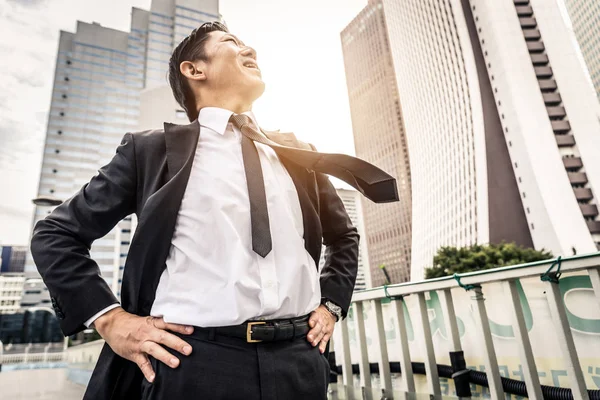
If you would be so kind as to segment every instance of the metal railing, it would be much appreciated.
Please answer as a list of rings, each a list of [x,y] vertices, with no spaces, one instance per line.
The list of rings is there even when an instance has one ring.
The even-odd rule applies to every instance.
[[[511,394],[536,399],[600,399],[600,355],[600,273],[600,253],[507,267],[355,292],[349,317],[339,323],[334,334],[330,358],[333,373],[338,375],[331,387],[334,399],[406,398],[406,394],[423,394],[428,398],[440,398],[444,395],[453,398],[487,397],[500,400]],[[500,368],[498,354],[513,365]],[[537,369],[546,362],[554,363],[548,372]],[[473,332],[469,336],[465,332],[467,322],[472,322]],[[541,377],[562,385],[542,385]],[[518,371],[519,379],[510,379],[511,371]],[[490,315],[495,319],[504,319],[504,325],[490,320]],[[466,365],[477,366],[483,360],[480,372]],[[471,389],[488,388],[476,394]],[[373,371],[379,375],[379,380],[372,377]],[[450,366],[440,363],[450,359]],[[516,357],[508,357],[512,350]],[[484,294],[489,293],[487,304]],[[370,317],[365,318],[367,308]]]
[[[19,345],[7,346],[0,350],[0,365],[24,364],[35,363],[43,363],[62,362],[67,360],[67,353],[61,344],[51,343],[36,345],[29,344],[27,345]]]
[[[52,353],[47,352],[43,353],[31,353],[9,354],[2,357],[2,365],[19,364],[40,363],[57,362],[61,362],[66,361],[66,353],[62,352],[56,353]]]

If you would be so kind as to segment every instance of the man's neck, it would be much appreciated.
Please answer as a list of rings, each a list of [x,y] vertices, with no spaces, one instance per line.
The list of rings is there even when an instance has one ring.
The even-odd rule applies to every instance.
[[[213,101],[207,101],[202,103],[198,105],[198,111],[203,108],[208,107],[214,107],[223,109],[231,111],[237,114],[240,114],[245,112],[252,111],[252,103],[247,102],[219,100],[215,100]]]

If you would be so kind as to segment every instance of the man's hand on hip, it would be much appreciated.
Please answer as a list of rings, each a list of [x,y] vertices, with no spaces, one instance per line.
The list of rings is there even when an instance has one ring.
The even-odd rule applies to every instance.
[[[314,346],[312,347],[319,345],[320,352],[324,353],[328,342],[333,333],[334,327],[336,320],[334,316],[330,313],[324,305],[320,305],[316,310],[311,313],[309,320],[309,325],[311,329],[307,335],[307,340]]]
[[[183,334],[190,334],[194,331],[192,327],[164,322],[163,318],[149,317],[142,317],[126,312],[123,308],[119,307],[104,314],[94,322],[95,328],[116,354],[137,364],[148,381],[153,383],[155,374],[147,356],[151,356],[172,368],[176,368],[179,364],[179,360],[161,346],[166,346],[184,355],[190,355],[192,347],[179,337],[167,331],[171,331]]]

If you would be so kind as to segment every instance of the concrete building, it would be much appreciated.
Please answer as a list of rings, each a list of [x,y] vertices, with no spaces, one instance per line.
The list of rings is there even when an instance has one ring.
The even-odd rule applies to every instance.
[[[564,4],[566,8],[572,29],[581,50],[581,55],[589,71],[590,79],[595,88],[598,97],[600,100],[600,3],[596,0],[564,0]]]
[[[174,47],[193,30],[205,22],[220,20],[218,0],[152,0],[147,29],[147,56],[145,64],[145,88],[152,88],[167,84],[168,62]],[[169,93],[168,99],[173,96]]]
[[[167,84],[166,73],[171,52],[175,45],[204,21],[219,20],[218,0],[153,0],[150,11],[132,8],[130,33],[107,28],[95,23],[90,24],[78,21],[75,33],[61,31],[49,118],[38,195],[52,197],[59,200],[66,200],[79,190],[95,173],[113,157],[117,146],[125,133],[137,130],[140,117],[140,96],[145,87],[156,87]],[[129,215],[104,237],[95,241],[89,254],[97,262],[103,276],[116,294],[120,295],[121,276],[135,222]],[[29,278],[39,277],[30,254],[24,270]],[[36,206],[34,224],[51,212],[51,207]],[[170,92],[165,98],[153,98],[155,108],[169,103],[172,96]]]
[[[597,203],[600,187],[600,107],[582,64],[574,55],[576,48],[557,2],[542,0],[499,0],[491,2],[460,0],[443,0],[436,2],[383,0],[383,10],[402,107],[410,154],[413,204],[412,279],[422,279],[425,267],[430,266],[437,250],[443,245],[464,246],[474,243],[493,243],[508,241],[566,255],[596,251],[600,238]]]
[[[400,202],[384,204],[375,204],[366,199],[362,200],[364,210],[365,232],[361,239],[368,245],[370,270],[374,287],[385,283],[386,279],[380,266],[384,265],[392,283],[410,281],[411,259],[411,214],[412,202],[409,157],[402,113],[385,18],[384,19],[382,1],[371,1],[343,31],[341,37],[350,105],[356,155],[382,168],[397,179]]]
[[[21,301],[21,306],[23,309],[27,309],[35,307],[46,307],[51,308],[51,302],[48,290],[41,278],[27,278],[24,282]]]
[[[181,125],[190,124],[185,112],[177,103],[173,97],[171,89],[169,85],[164,85],[142,90],[140,98],[140,114],[138,126],[138,130],[142,131],[146,130],[163,128],[163,122],[169,122]]]
[[[354,226],[356,227],[361,238],[359,251],[358,268],[357,281],[356,279],[355,290],[362,290],[373,287],[371,280],[369,264],[368,249],[365,239],[365,233],[363,215],[363,208],[360,198],[362,197],[358,191],[351,189],[337,188],[336,190],[343,203],[348,214]],[[324,246],[319,263],[319,268],[323,267],[325,261]]]
[[[7,273],[23,273],[24,269],[27,251],[27,246],[0,246],[0,274]]]
[[[21,298],[25,279],[22,274],[2,274],[0,277],[0,314],[16,313],[21,307]]]

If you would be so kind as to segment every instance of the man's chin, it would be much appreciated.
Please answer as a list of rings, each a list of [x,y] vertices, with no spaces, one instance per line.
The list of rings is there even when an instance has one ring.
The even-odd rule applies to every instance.
[[[252,88],[251,93],[252,91],[252,96],[254,99],[255,100],[261,97],[263,94],[265,90],[265,85],[263,81],[261,79],[260,84],[258,84]]]

